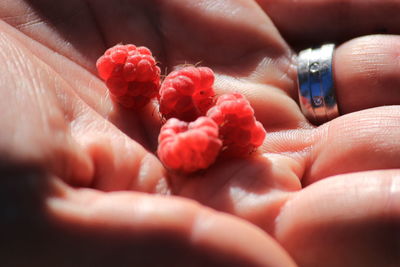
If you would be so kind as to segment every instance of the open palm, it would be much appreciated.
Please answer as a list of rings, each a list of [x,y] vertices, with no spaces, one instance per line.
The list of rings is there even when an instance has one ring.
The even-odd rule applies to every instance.
[[[377,24],[395,33],[400,31],[397,25],[384,17],[376,17],[376,24],[349,22],[354,24],[353,32],[339,27],[330,29],[332,35],[322,31],[329,21],[320,17],[316,27],[297,25],[294,21],[307,22],[308,17],[292,11],[296,5],[312,14],[324,11],[327,17],[342,12],[343,7],[330,0],[331,8],[326,10],[311,4],[294,4],[289,1],[134,1],[22,1],[9,0],[0,5],[1,29],[0,41],[2,65],[1,114],[2,131],[0,145],[4,158],[4,196],[20,204],[22,210],[34,210],[47,227],[43,229],[29,216],[30,227],[12,225],[19,234],[15,247],[27,246],[43,241],[50,254],[40,255],[40,250],[30,253],[26,260],[51,265],[72,252],[77,255],[63,264],[96,265],[135,262],[143,265],[166,261],[172,265],[193,266],[225,265],[290,266],[294,262],[303,266],[362,266],[400,263],[395,252],[399,250],[398,238],[394,233],[398,230],[399,174],[399,139],[400,94],[396,89],[400,83],[397,64],[400,39],[394,36],[370,36],[350,41],[339,48],[335,56],[338,97],[344,116],[318,127],[311,125],[297,106],[295,49],[324,41],[339,41],[353,36],[374,32]],[[154,154],[161,122],[155,106],[151,104],[141,111],[130,111],[113,104],[104,85],[96,76],[95,62],[105,49],[117,43],[131,43],[150,47],[166,73],[181,64],[198,64],[212,68],[217,75],[215,87],[218,94],[235,91],[244,93],[254,107],[257,119],[262,122],[268,133],[264,145],[251,158],[219,161],[204,172],[185,177],[169,175]],[[348,12],[367,22],[368,12],[360,13],[361,4]],[[21,194],[36,198],[37,202],[23,203]],[[27,182],[15,181],[16,176],[30,177]],[[375,7],[387,10],[384,0]],[[27,239],[24,232],[38,233]],[[140,252],[129,254],[129,247]],[[56,238],[44,239],[49,233]],[[196,199],[200,205],[186,199]],[[6,226],[5,233],[13,233]],[[5,251],[14,251],[10,245]]]

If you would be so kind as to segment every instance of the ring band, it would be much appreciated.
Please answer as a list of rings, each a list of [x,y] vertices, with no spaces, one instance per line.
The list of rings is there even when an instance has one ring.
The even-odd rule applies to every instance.
[[[298,64],[297,68],[298,74],[299,96],[299,101],[302,112],[311,122],[318,124],[322,124],[339,116],[339,112],[335,94],[332,67],[332,60],[335,46],[332,44],[327,44],[315,49],[307,49],[300,52],[298,58]]]

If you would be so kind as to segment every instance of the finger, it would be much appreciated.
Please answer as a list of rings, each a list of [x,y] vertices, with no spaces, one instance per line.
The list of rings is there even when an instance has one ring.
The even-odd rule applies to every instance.
[[[256,83],[272,85],[292,95],[294,91],[292,53],[270,20],[254,2],[242,0],[238,1],[220,1],[204,0],[195,2],[178,0],[162,2],[152,1],[144,4],[138,1],[130,1],[119,7],[108,1],[92,1],[94,13],[103,19],[98,21],[111,45],[121,41],[149,45],[154,51],[156,56],[170,72],[176,65],[187,64],[200,64],[211,67],[218,74],[241,77]],[[117,13],[119,19],[114,19]]]
[[[301,112],[295,100],[279,88],[271,85],[250,82],[245,80],[236,79],[231,77],[221,75],[217,77],[214,88],[215,87],[217,94],[232,93],[237,92],[245,95],[254,109],[256,118],[262,123],[268,132],[277,131],[288,129],[295,129],[309,123]]]
[[[400,48],[400,36],[386,35],[375,35],[358,38],[348,42],[338,47],[335,52],[333,61],[334,79],[336,91],[336,95],[340,113],[344,114],[360,110],[379,106],[400,104],[400,74],[399,54]],[[285,96],[276,91],[270,86],[250,84],[246,85],[241,85],[239,81],[235,80],[231,81],[225,78],[224,85],[229,84],[228,89],[244,92],[252,102],[255,109],[260,111],[256,113],[267,128],[279,125],[282,129],[295,128],[304,123],[299,112]],[[297,97],[290,94],[293,99]],[[276,114],[276,116],[270,116],[270,114]]]
[[[400,170],[390,170],[388,171],[375,171],[342,175],[321,181],[306,188],[293,196],[282,209],[277,221],[276,233],[275,237],[289,252],[300,266],[319,266],[323,262],[323,266],[396,266],[400,264],[399,250],[400,246],[400,238],[399,233],[400,229]]]
[[[345,43],[336,50],[333,64],[334,68],[334,78],[339,109],[342,114],[377,106],[400,104],[400,55],[400,36],[380,35],[362,37]]]
[[[398,15],[400,8],[400,1],[396,0],[374,0],[370,1],[358,0],[316,0],[312,1],[272,0],[256,0],[270,17],[280,31],[283,36],[292,46],[299,47],[308,47],[317,45],[323,42],[341,42],[357,36],[380,33],[400,34],[400,19]]]
[[[94,13],[99,19],[99,25],[103,30],[105,38],[109,44],[114,44],[122,41],[131,43],[144,44],[149,44],[163,64],[171,69],[173,65],[189,63],[195,64],[199,62],[209,66],[233,70],[242,73],[248,70],[243,65],[254,67],[259,61],[261,57],[267,50],[271,56],[280,55],[287,51],[287,46],[269,19],[254,2],[242,0],[236,1],[219,1],[205,0],[197,1],[180,0],[176,1],[149,1],[145,3],[140,1],[127,1],[122,5],[116,5],[108,1],[91,1]],[[237,67],[240,63],[241,69]]]
[[[398,142],[400,135],[400,106],[391,106],[389,107],[380,107],[348,114],[340,117],[318,128],[314,134],[313,143],[307,157],[308,166],[302,180],[302,184],[309,184],[321,179],[334,175],[352,172],[379,169],[383,169],[400,168],[400,147]]]
[[[35,253],[37,246],[33,246],[27,257],[18,257],[17,262],[43,262],[42,267],[61,260],[69,262],[68,266],[94,265],[99,266],[124,266],[128,265],[149,266],[226,266],[294,266],[293,262],[274,240],[255,227],[245,222],[225,214],[218,213],[187,200],[179,198],[170,198],[125,192],[113,193],[102,193],[88,189],[71,189],[57,181],[50,184],[48,190],[49,195],[43,204],[46,216],[41,227],[33,223],[27,228],[31,230],[30,239],[16,239],[15,245],[2,246],[2,254],[6,251],[11,255],[16,249],[20,252],[20,245],[29,246],[31,242],[35,242],[48,253]],[[18,234],[15,230],[12,234]]]

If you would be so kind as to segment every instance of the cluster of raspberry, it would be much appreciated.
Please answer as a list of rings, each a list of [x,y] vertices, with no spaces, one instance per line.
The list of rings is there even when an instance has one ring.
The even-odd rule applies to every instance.
[[[162,127],[158,139],[159,144],[157,151],[158,157],[168,169],[181,172],[188,173],[207,168],[214,163],[219,155],[231,157],[244,157],[249,155],[263,143],[266,133],[261,123],[256,121],[253,108],[244,96],[238,93],[224,94],[217,97],[213,87],[215,77],[211,68],[190,66],[183,67],[170,73],[161,81],[160,74],[160,69],[150,50],[145,47],[140,47],[130,44],[128,45],[117,45],[107,50],[97,61],[97,67],[99,75],[106,83],[112,99],[126,108],[139,109],[145,106],[154,98],[158,99],[160,113],[167,121]]]

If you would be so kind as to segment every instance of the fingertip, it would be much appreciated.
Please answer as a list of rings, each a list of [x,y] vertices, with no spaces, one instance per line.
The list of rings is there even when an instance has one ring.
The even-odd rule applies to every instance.
[[[286,252],[280,246],[276,241],[266,234],[261,229],[257,228],[245,221],[223,213],[217,213],[205,210],[198,215],[193,226],[192,240],[196,240],[196,242],[213,246],[217,245],[225,251],[227,255],[240,255],[245,258],[250,262],[256,262],[255,266],[297,266]]]

